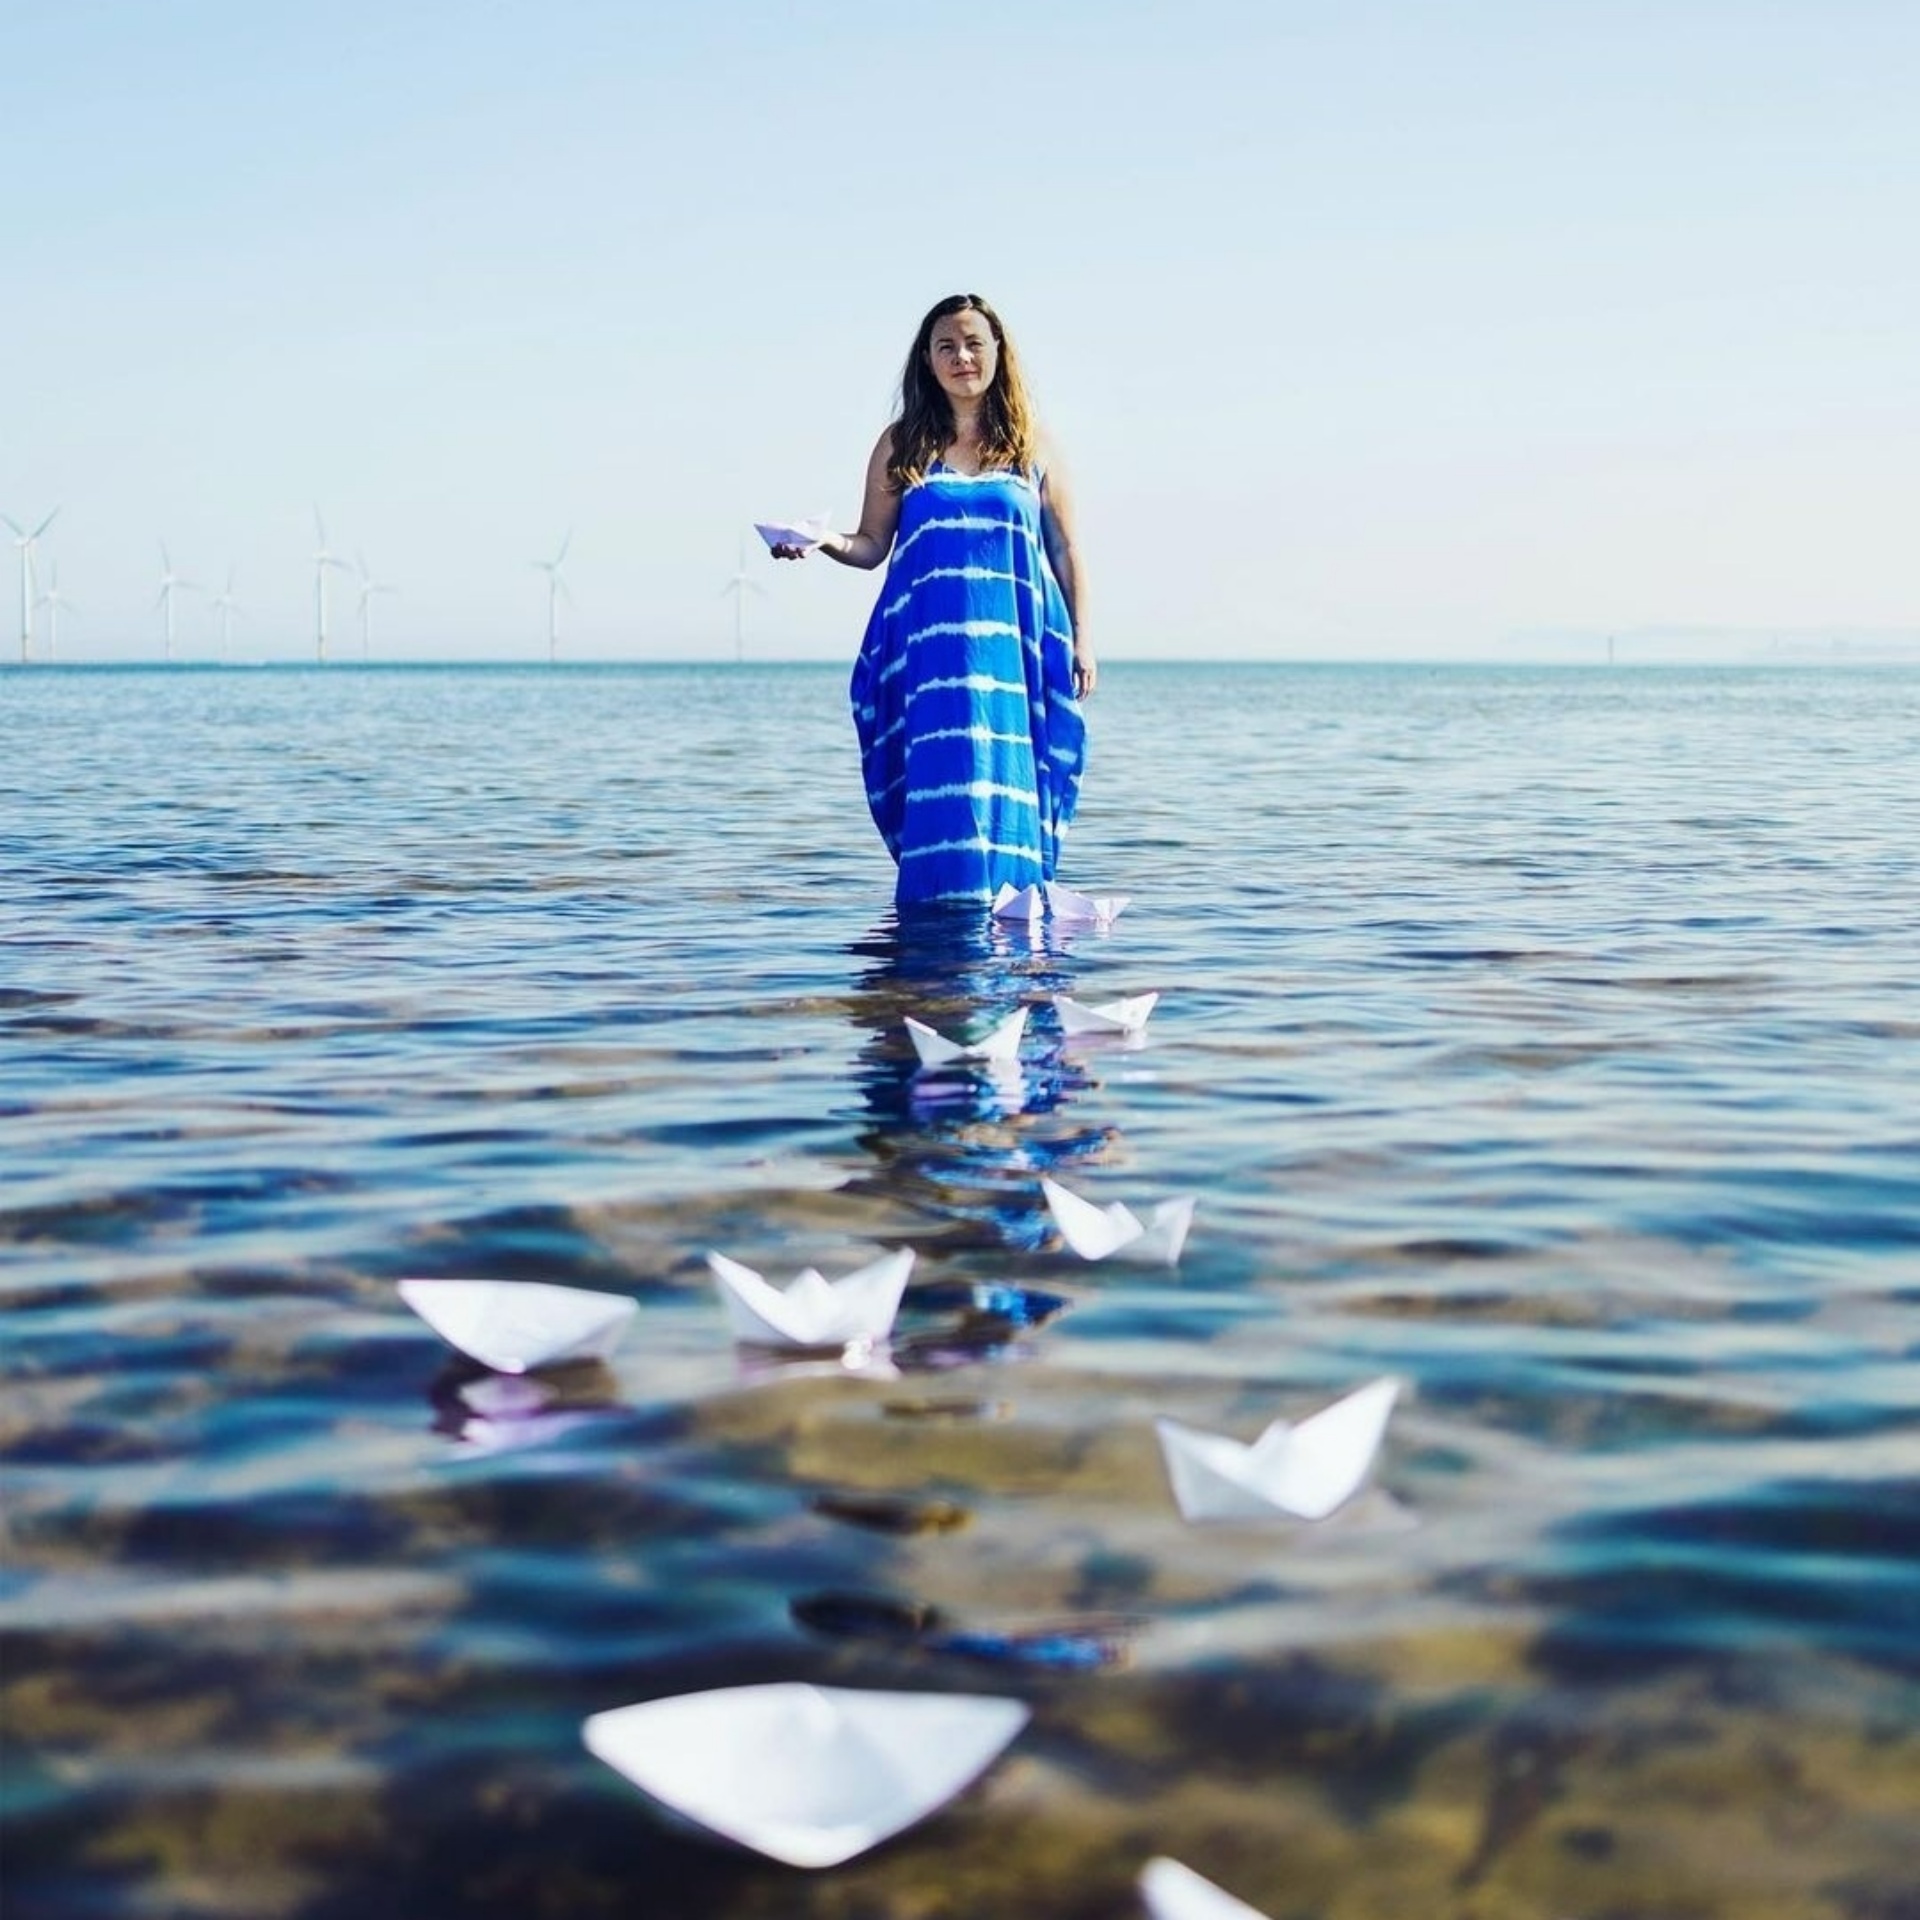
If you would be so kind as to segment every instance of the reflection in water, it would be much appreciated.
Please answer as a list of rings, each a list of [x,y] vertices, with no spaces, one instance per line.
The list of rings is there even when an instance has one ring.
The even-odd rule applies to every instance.
[[[1010,1283],[945,1282],[928,1285],[911,1292],[901,1310],[907,1325],[895,1324],[891,1338],[854,1340],[836,1348],[780,1348],[743,1342],[736,1348],[739,1379],[749,1385],[808,1378],[855,1377],[870,1380],[895,1380],[908,1373],[947,1370],[981,1363],[1031,1357],[1032,1348],[1019,1337],[1038,1328],[1072,1306],[1067,1296]]]
[[[1101,1157],[1112,1143],[1109,1128],[1063,1124],[1062,1115],[1075,1096],[1099,1084],[1090,1067],[1064,1050],[1051,996],[1072,991],[1071,935],[1047,925],[998,921],[974,908],[897,908],[849,949],[870,963],[851,991],[851,1018],[870,1034],[855,1071],[868,1125],[860,1141],[879,1166],[871,1183],[950,1223],[949,1237],[963,1244],[1034,1249],[1049,1245],[1053,1232],[1038,1189],[1038,1175],[1058,1166]],[[1032,1008],[1022,1059],[922,1068],[905,1033],[909,1015],[945,1032],[972,1032],[986,1013],[998,1020],[1016,1004]]]
[[[915,1305],[922,1310],[959,1310],[963,1315],[996,1321],[1011,1327],[1040,1327],[1073,1304],[1066,1296],[1012,1283],[943,1283],[922,1287],[915,1296]]]
[[[608,1369],[598,1361],[553,1370],[547,1374],[501,1375],[463,1357],[450,1362],[432,1382],[427,1394],[434,1413],[433,1430],[459,1443],[460,1451],[475,1458],[540,1446],[624,1411],[617,1384]]]
[[[1072,1306],[1065,1296],[1012,1283],[935,1283],[918,1289],[911,1300],[916,1313],[954,1314],[954,1318],[896,1338],[894,1353],[903,1371],[927,1371],[954,1368],[982,1362],[1027,1358],[1034,1349],[1018,1336],[1042,1326]]]
[[[850,1377],[890,1382],[900,1376],[890,1344],[861,1338],[836,1350],[784,1349],[751,1345],[736,1345],[736,1374],[743,1385],[762,1385],[812,1378]]]
[[[1081,1617],[1068,1621],[1012,1621],[963,1627],[952,1624],[933,1604],[876,1594],[828,1592],[804,1597],[791,1602],[790,1615],[801,1625],[824,1636],[878,1641],[990,1664],[1074,1672],[1096,1671],[1125,1665],[1143,1622],[1120,1616]]]

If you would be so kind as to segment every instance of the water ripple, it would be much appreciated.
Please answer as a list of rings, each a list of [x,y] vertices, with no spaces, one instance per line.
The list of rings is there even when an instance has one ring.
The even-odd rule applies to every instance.
[[[891,914],[834,671],[659,670],[19,674],[0,709],[0,1470],[10,1900],[25,1915],[591,1914],[734,1916],[1132,1912],[1131,1874],[1154,1851],[1215,1864],[1271,1912],[1887,1918],[1920,1905],[1910,1827],[1920,1796],[1920,760],[1915,674],[1128,667],[1106,677],[1067,878],[1134,897],[1110,932]],[[631,1698],[767,1678],[1021,1692],[1036,1720],[1003,1767],[935,1822],[835,1874],[802,1880],[663,1824],[579,1750],[578,1719]],[[1249,1437],[1381,1372],[1405,1382],[1376,1489],[1324,1528],[1188,1527],[1172,1508],[1152,1431],[1159,1414]],[[392,1283],[407,1274],[557,1280],[631,1295],[641,1315],[610,1360],[502,1389],[404,1311]],[[898,1340],[863,1363],[753,1361],[730,1345],[701,1256],[837,1271],[899,1244],[919,1253]],[[1101,1200],[1201,1196],[1178,1269],[1083,1264],[1059,1246],[1038,1189],[1049,1172]],[[956,1027],[1022,1005],[1032,1017],[1017,1070],[919,1073],[903,1019]],[[1067,1043],[1050,999],[1163,994],[1138,1048]]]

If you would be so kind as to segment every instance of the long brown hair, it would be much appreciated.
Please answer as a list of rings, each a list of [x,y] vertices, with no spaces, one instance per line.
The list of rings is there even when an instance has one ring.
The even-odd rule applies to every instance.
[[[989,326],[997,347],[997,375],[982,399],[979,418],[984,465],[1027,472],[1035,466],[1038,434],[1022,371],[1011,337],[994,309],[977,294],[961,293],[947,296],[932,307],[920,323],[901,376],[899,414],[894,423],[887,477],[898,492],[922,481],[931,465],[953,438],[955,425],[950,401],[933,374],[929,356],[931,334],[939,321],[970,309],[979,313]]]

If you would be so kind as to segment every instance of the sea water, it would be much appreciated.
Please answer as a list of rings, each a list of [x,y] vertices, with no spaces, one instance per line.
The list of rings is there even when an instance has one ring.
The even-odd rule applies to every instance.
[[[1133,1916],[1140,1866],[1171,1854],[1270,1915],[1891,1917],[1920,1909],[1920,678],[1882,670],[1134,665],[1114,661],[1091,708],[1092,764],[1062,879],[1132,900],[1109,930],[892,915],[890,869],[865,816],[840,667],[23,672],[0,678],[0,1274],[5,1912],[37,1916],[1021,1916]],[[713,1840],[642,1796],[580,1745],[585,1715],[678,1692],[787,1680],[1018,1697],[1033,1720],[982,1780],[916,1828],[838,1869],[806,1874]],[[1371,1487],[1326,1523],[1191,1525],[1171,1501],[1153,1424],[1163,1416],[1245,1440],[1383,1375],[1403,1386]],[[609,1361],[506,1386],[455,1355],[396,1296],[404,1276],[557,1281],[631,1295],[640,1312]],[[795,1365],[735,1349],[703,1259],[717,1249],[780,1279],[903,1246],[918,1260],[892,1348]],[[1050,1230],[1043,1174],[1103,1203],[1198,1196],[1178,1267],[1080,1263]],[[904,1016],[963,1034],[1031,1009],[1017,1073],[917,1075]],[[1162,994],[1140,1045],[1064,1042],[1051,999]]]

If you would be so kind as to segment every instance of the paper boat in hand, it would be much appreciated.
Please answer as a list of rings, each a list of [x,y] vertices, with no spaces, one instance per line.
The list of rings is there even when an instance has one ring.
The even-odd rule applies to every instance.
[[[821,1869],[850,1859],[926,1816],[973,1781],[1027,1723],[1029,1708],[1011,1698],[853,1690],[790,1683],[753,1685],[675,1697],[594,1714],[581,1727],[588,1750],[666,1806],[751,1849],[794,1866]]]
[[[1250,1445],[1189,1428],[1165,1417],[1156,1422],[1169,1479],[1180,1511],[1187,1520],[1271,1519],[1276,1513],[1306,1520],[1324,1519],[1347,1502],[1364,1483],[1383,1438],[1400,1383],[1382,1377],[1297,1424],[1275,1421]]]
[[[1028,1010],[1022,1006],[977,1042],[962,1043],[942,1035],[929,1026],[909,1016],[905,1023],[922,1067],[930,1067],[969,1061],[998,1062],[1015,1060],[1028,1016]]]
[[[1046,894],[1042,885],[1034,884],[1019,888],[1003,882],[992,901],[991,912],[995,917],[1012,920],[1037,920],[1045,916],[1047,908]]]
[[[805,550],[818,546],[828,529],[827,516],[820,515],[790,523],[755,523],[756,530],[770,549],[776,546],[787,546]]]
[[[1061,923],[1110,926],[1129,903],[1129,896],[1108,895],[1096,896],[1082,893],[1053,882],[1046,882],[1044,888],[1047,909],[1053,919]]]
[[[1146,1223],[1120,1202],[1100,1207],[1045,1177],[1040,1183],[1052,1218],[1071,1251],[1090,1261],[1113,1257],[1135,1262],[1177,1264],[1196,1204],[1192,1196],[1170,1199],[1156,1205]]]
[[[914,1259],[912,1249],[901,1249],[832,1282],[812,1267],[804,1270],[783,1291],[753,1270],[720,1254],[708,1252],[706,1259],[718,1283],[734,1336],[740,1342],[763,1346],[820,1349],[884,1340],[892,1327]]]
[[[1150,1861],[1139,1877],[1139,1888],[1151,1920],[1268,1920],[1265,1914],[1228,1894],[1208,1880],[1170,1858],[1162,1857]]]
[[[1114,1036],[1134,1035],[1143,1031],[1159,997],[1156,991],[1095,1005],[1084,1004],[1065,995],[1054,995],[1054,1003],[1064,1035],[1069,1037]]]
[[[541,1366],[606,1356],[617,1343],[638,1304],[630,1297],[545,1283],[423,1279],[402,1279],[397,1286],[403,1300],[456,1349],[494,1371],[516,1375]]]

